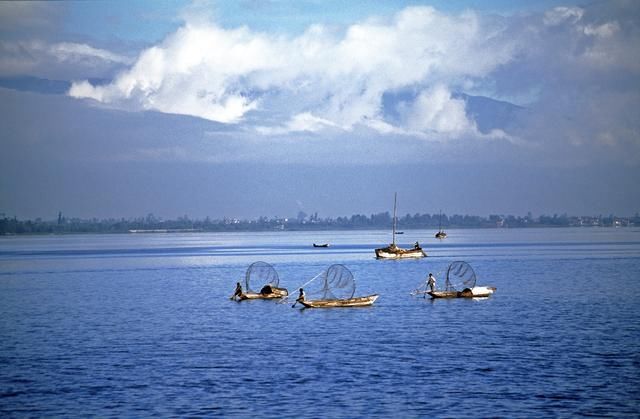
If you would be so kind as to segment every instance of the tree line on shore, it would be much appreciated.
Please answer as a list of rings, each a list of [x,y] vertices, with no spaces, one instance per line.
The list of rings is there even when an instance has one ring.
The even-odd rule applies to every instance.
[[[173,220],[164,220],[149,213],[146,217],[112,219],[96,219],[68,218],[59,213],[57,219],[51,220],[23,220],[0,216],[0,235],[29,234],[107,233],[199,231],[211,232],[228,231],[257,231],[286,230],[290,231],[346,229],[382,229],[391,228],[392,216],[387,212],[368,215],[358,214],[347,217],[333,217],[320,218],[317,213],[310,216],[300,211],[297,216],[292,218],[274,217],[261,217],[251,220],[245,220],[225,218],[221,219],[190,219],[187,215]],[[589,226],[618,227],[640,225],[640,216],[637,212],[633,217],[604,216],[570,216],[566,214],[542,215],[534,218],[530,213],[526,216],[500,215],[491,215],[484,217],[473,215],[419,214],[399,216],[397,222],[399,229],[425,229],[442,227],[446,229],[455,228],[501,228]]]

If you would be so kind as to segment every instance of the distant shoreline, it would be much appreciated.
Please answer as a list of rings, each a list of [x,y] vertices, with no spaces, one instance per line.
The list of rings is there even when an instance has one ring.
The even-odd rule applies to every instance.
[[[261,228],[251,229],[212,229],[208,230],[202,229],[141,229],[119,230],[87,230],[79,229],[72,231],[35,231],[11,232],[1,232],[0,237],[23,236],[41,236],[54,235],[58,236],[71,235],[107,234],[124,235],[182,234],[197,233],[269,233],[314,232],[347,231],[387,231],[386,227],[361,227],[357,228],[353,227],[337,227],[316,228],[288,228],[282,229],[278,228],[274,229]],[[580,229],[596,228],[607,229],[631,228],[640,226],[632,224],[623,226],[598,226],[552,225],[508,226],[497,227],[495,226],[457,226],[447,227],[446,230],[471,230],[475,229],[488,230],[539,229],[557,229],[561,228]],[[404,228],[405,231],[422,231],[429,230],[438,231],[437,227],[427,226],[429,227],[420,227]]]
[[[387,212],[368,215],[356,214],[349,217],[321,218],[317,213],[309,215],[301,211],[295,218],[262,217],[252,220],[242,220],[234,218],[212,219],[208,218],[192,220],[185,216],[172,220],[163,220],[150,214],[145,217],[126,219],[97,219],[67,218],[60,211],[57,220],[22,220],[6,217],[0,218],[0,235],[49,234],[81,234],[85,233],[108,234],[142,234],[165,233],[212,232],[310,231],[357,230],[392,229],[392,216]],[[489,229],[514,228],[595,227],[621,227],[640,226],[640,213],[631,217],[607,216],[570,216],[565,214],[559,215],[533,217],[530,213],[526,216],[500,215],[490,215],[486,217],[454,214],[449,216],[443,214],[408,214],[397,218],[397,225],[404,231],[430,229],[437,230],[480,228]]]

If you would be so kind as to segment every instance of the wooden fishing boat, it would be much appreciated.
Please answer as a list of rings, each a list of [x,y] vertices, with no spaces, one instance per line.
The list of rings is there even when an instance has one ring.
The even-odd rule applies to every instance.
[[[489,297],[496,291],[496,287],[488,286],[476,286],[477,277],[473,269],[468,263],[461,261],[454,261],[449,266],[447,270],[445,285],[445,290],[435,290],[425,292],[433,298],[478,298]]]
[[[379,297],[378,293],[366,296],[354,297],[355,289],[355,280],[352,273],[343,265],[339,264],[334,264],[327,269],[324,273],[322,287],[315,291],[310,291],[309,294],[312,298],[306,299],[305,295],[301,290],[301,296],[295,301],[302,304],[304,308],[325,308],[348,307],[360,307],[371,306]]]
[[[495,292],[497,288],[495,287],[488,287],[482,286],[480,287],[466,288],[461,291],[432,291],[426,292],[433,298],[482,298],[491,296]]]
[[[388,246],[384,248],[375,249],[375,254],[378,259],[394,259],[417,258],[421,258],[427,256],[420,246],[416,246],[411,249],[405,249],[398,247],[394,242]]]
[[[395,236],[398,234],[396,230],[397,219],[396,215],[397,205],[397,192],[394,196],[393,224],[392,231],[392,243],[387,247],[375,249],[376,258],[381,259],[397,259],[420,258],[427,256],[420,246],[418,242],[416,242],[413,248],[407,249],[400,248],[396,244]]]
[[[258,261],[253,263],[249,266],[245,275],[245,287],[243,291],[239,284],[235,294],[231,298],[239,301],[261,299],[279,299],[288,296],[288,289],[279,287],[279,278],[277,273],[273,266],[267,263]],[[263,284],[259,291],[255,291],[252,284]]]
[[[308,308],[319,308],[342,307],[360,307],[371,306],[376,300],[380,296],[377,294],[361,297],[357,297],[346,299],[324,300],[307,300],[299,301],[302,305]]]

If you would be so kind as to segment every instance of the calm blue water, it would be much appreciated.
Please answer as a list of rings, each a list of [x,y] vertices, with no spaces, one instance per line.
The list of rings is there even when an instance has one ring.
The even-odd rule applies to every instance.
[[[432,239],[433,231],[405,231],[400,244],[422,243],[430,257],[421,260],[375,261],[372,249],[389,242],[389,233],[381,231],[339,232],[112,235],[0,237],[0,416],[108,416],[339,417],[556,417],[579,416],[638,417],[640,413],[640,228],[596,229],[451,230],[445,242]],[[350,267],[358,283],[356,294],[381,294],[374,307],[357,309],[301,310],[267,301],[233,302],[228,299],[251,261],[266,260],[277,268],[282,284],[292,290],[335,262]],[[445,268],[453,260],[465,260],[474,267],[480,284],[499,288],[493,297],[480,300],[433,300],[411,297],[410,292],[432,271],[443,285]],[[331,242],[329,249],[312,249],[311,243]]]

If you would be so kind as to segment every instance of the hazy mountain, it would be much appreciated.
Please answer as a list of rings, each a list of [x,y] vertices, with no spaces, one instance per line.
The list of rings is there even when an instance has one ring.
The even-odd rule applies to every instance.
[[[483,133],[487,133],[494,129],[503,129],[509,126],[517,116],[518,113],[522,112],[525,108],[513,104],[505,101],[496,100],[488,97],[480,96],[473,96],[462,93],[453,94],[453,97],[463,99],[466,103],[466,109],[467,115],[475,121],[479,130]]]

